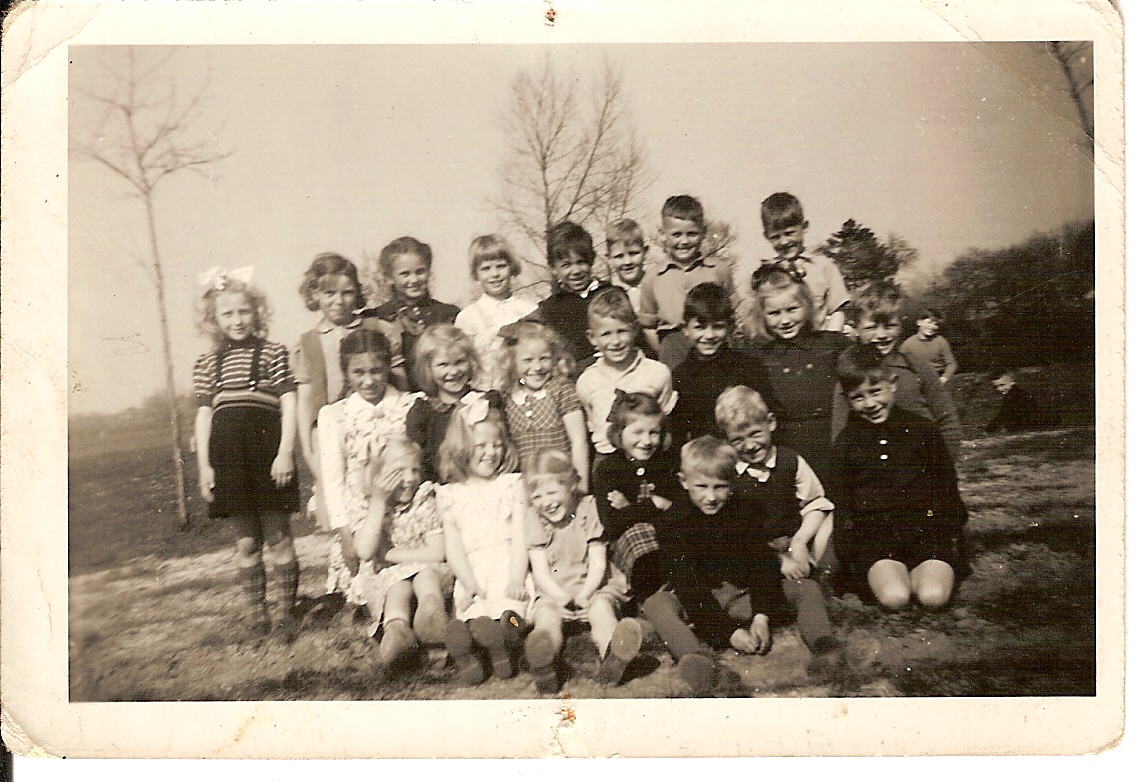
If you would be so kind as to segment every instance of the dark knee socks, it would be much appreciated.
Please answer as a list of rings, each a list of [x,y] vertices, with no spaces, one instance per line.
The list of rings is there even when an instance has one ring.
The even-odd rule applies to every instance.
[[[658,551],[640,557],[634,562],[629,579],[630,590],[633,598],[639,602],[644,601],[658,591],[665,582],[662,572],[661,560]]]

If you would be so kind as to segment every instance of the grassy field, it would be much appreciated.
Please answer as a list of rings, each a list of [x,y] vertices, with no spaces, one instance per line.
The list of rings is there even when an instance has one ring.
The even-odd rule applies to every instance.
[[[1090,695],[1095,693],[1095,467],[1094,392],[1090,367],[1062,366],[1022,372],[1019,379],[1060,414],[1062,429],[990,438],[981,434],[997,403],[984,379],[958,375],[953,386],[968,431],[959,468],[962,490],[971,514],[969,529],[973,571],[946,610],[926,614],[917,608],[890,614],[849,594],[829,601],[837,636],[847,644],[849,668],[829,682],[811,680],[806,672],[809,655],[793,629],[780,629],[766,657],[723,656],[745,683],[722,691],[728,697],[950,695],[955,696]],[[238,601],[229,531],[207,520],[201,501],[191,500],[195,521],[187,531],[179,530],[170,493],[170,450],[157,421],[120,416],[118,420],[88,419],[71,429],[69,482],[71,699],[81,701],[309,699],[450,699],[538,697],[527,674],[473,688],[456,685],[451,667],[438,649],[425,654],[412,669],[381,677],[375,663],[377,646],[343,616],[330,623],[311,622],[293,644],[248,638],[236,619]],[[686,693],[667,653],[652,639],[620,688],[605,690],[590,680],[593,653],[584,635],[568,642],[566,654],[572,673],[564,692],[575,698],[678,697]],[[300,518],[293,523],[303,570],[302,595],[322,593],[328,540]]]

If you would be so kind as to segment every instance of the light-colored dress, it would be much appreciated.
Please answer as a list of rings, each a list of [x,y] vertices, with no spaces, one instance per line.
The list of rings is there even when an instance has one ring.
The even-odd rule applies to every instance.
[[[461,310],[455,321],[455,325],[470,337],[479,356],[481,365],[472,383],[475,388],[484,390],[495,388],[500,381],[497,363],[501,341],[498,337],[498,332],[502,327],[518,321],[536,310],[537,303],[514,295],[504,300],[497,300],[484,293],[476,301]]]
[[[599,518],[596,502],[592,496],[581,497],[573,516],[564,524],[554,524],[531,508],[526,517],[526,538],[529,549],[543,549],[554,581],[566,592],[578,590],[585,584],[589,568],[589,546],[592,541],[605,546],[603,526]],[[616,603],[625,599],[626,583],[624,575],[616,569],[607,566],[600,584],[596,585],[594,596],[605,595]],[[540,592],[535,600],[553,604],[553,600]]]
[[[409,578],[424,570],[436,570],[445,583],[453,580],[445,563],[413,562],[389,565],[376,572],[377,567],[372,559],[361,562],[359,572],[353,577],[351,593],[364,596],[371,624],[366,635],[373,636],[382,620],[387,591],[395,584]],[[436,510],[435,487],[431,482],[424,482],[418,489],[409,507],[396,513],[385,523],[384,532],[388,532],[391,543],[397,548],[422,548],[431,537],[442,534],[442,527]]]
[[[321,477],[331,528],[336,531],[345,528],[352,534],[360,528],[366,516],[370,500],[372,474],[379,461],[386,442],[395,437],[405,435],[405,419],[417,396],[389,388],[380,403],[371,405],[357,393],[322,408],[318,419]],[[365,597],[352,589],[353,577],[344,560],[337,533],[331,545],[328,568],[327,592],[343,592],[351,603],[365,605]]]
[[[498,619],[505,610],[512,610],[524,616],[534,594],[533,579],[526,575],[526,590],[530,598],[524,602],[506,597],[511,559],[515,535],[514,528],[521,529],[526,508],[525,486],[520,474],[503,474],[490,479],[472,478],[464,482],[441,485],[436,488],[438,512],[444,526],[453,523],[457,529],[471,569],[478,584],[487,597],[478,600],[468,591],[460,579],[455,580],[454,601],[457,618],[466,620],[484,616]]]

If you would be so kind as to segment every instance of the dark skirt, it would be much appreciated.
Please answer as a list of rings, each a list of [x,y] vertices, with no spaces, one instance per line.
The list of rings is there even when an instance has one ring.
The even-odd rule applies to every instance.
[[[857,575],[862,577],[878,560],[889,559],[903,563],[910,571],[926,560],[939,560],[951,565],[958,573],[964,570],[961,531],[937,523],[922,510],[872,514],[853,514],[852,528],[844,533],[848,560]]]
[[[214,412],[208,451],[209,461],[215,472],[214,500],[209,505],[209,518],[220,518],[239,516],[255,517],[261,514],[296,512],[299,508],[299,491],[296,473],[285,487],[277,487],[271,477],[271,466],[278,452],[281,434],[281,414],[266,407],[243,405],[223,407]]]

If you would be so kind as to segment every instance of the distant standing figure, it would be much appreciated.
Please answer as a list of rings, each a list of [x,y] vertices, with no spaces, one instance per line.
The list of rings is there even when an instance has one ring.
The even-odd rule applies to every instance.
[[[1003,398],[1000,409],[992,420],[984,429],[988,432],[1012,432],[1044,428],[1054,426],[1058,423],[1057,417],[1048,413],[1038,402],[1033,395],[1016,385],[1014,371],[1006,368],[996,371],[991,377],[992,385]]]
[[[957,371],[958,365],[948,342],[939,332],[942,320],[935,310],[926,309],[916,321],[917,333],[906,338],[900,346],[900,351],[905,354],[928,362],[936,372],[942,384],[947,384]]]

